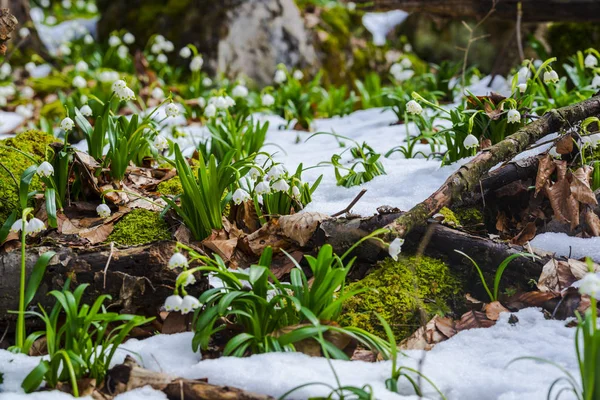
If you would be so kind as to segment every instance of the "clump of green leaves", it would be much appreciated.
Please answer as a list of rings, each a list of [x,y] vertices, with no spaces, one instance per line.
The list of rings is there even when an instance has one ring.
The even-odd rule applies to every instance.
[[[118,347],[122,343],[133,328],[150,322],[153,318],[146,318],[139,316],[107,312],[103,303],[110,299],[110,295],[100,295],[91,306],[83,303],[82,298],[87,285],[80,285],[72,293],[68,288],[68,282],[63,291],[52,291],[48,293],[57,300],[49,315],[40,305],[40,312],[27,312],[27,314],[39,317],[45,323],[45,330],[33,333],[27,339],[24,349],[25,353],[38,338],[45,337],[48,351],[48,358],[40,361],[39,365],[29,373],[22,383],[22,388],[28,393],[35,391],[44,380],[50,389],[56,387],[59,382],[69,382],[74,395],[79,397],[77,381],[82,378],[89,378],[102,382]]]

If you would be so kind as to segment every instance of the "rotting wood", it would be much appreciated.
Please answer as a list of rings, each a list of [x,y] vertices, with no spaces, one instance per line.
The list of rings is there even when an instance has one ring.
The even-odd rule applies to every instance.
[[[586,118],[600,113],[600,96],[596,96],[582,102],[555,110],[551,110],[538,119],[496,144],[480,152],[473,160],[462,166],[446,180],[440,188],[425,200],[415,206],[388,225],[390,233],[386,238],[391,241],[394,237],[405,237],[408,232],[417,226],[423,224],[443,207],[447,207],[458,201],[466,194],[471,193],[479,189],[481,179],[496,165],[511,159],[524,150],[529,145],[546,135],[568,127]]]

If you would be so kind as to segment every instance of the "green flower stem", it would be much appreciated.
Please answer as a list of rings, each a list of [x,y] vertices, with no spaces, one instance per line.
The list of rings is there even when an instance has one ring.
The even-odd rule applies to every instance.
[[[25,209],[22,214],[21,239],[21,268],[19,294],[19,310],[17,319],[16,336],[16,346],[21,350],[24,344],[25,330],[24,313],[25,304],[24,306],[25,298],[26,268],[26,218],[29,211]]]

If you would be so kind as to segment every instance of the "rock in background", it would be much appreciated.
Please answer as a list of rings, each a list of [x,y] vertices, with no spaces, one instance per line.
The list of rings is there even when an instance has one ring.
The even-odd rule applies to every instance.
[[[175,43],[176,50],[190,43],[196,45],[200,53],[204,55],[207,67],[213,73],[223,72],[232,77],[243,74],[261,84],[271,83],[277,64],[283,63],[290,67],[306,68],[316,64],[317,60],[299,11],[293,0],[169,0],[98,0],[98,6],[102,16],[98,26],[100,38],[106,38],[114,30],[126,29],[135,34],[138,46],[143,47],[151,35],[159,33]],[[170,55],[175,58],[177,50]]]

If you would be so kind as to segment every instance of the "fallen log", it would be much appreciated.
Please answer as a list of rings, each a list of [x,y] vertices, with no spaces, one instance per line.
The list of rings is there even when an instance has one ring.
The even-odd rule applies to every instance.
[[[442,208],[447,207],[458,201],[466,194],[479,190],[481,179],[497,164],[511,159],[524,150],[529,145],[546,135],[569,127],[586,118],[600,113],[600,96],[596,96],[582,102],[555,110],[551,110],[538,119],[496,144],[480,152],[473,160],[462,166],[446,180],[440,188],[425,200],[415,206],[388,225],[391,232],[386,239],[391,240],[395,237],[405,237],[409,231],[418,225],[422,225]]]
[[[518,3],[522,4],[522,16],[521,21],[525,23],[532,22],[591,22],[600,20],[600,3],[592,0],[496,0],[494,12],[492,18],[503,20],[516,21]],[[479,19],[486,15],[494,5],[493,0],[355,0],[354,2],[372,11],[384,11],[398,9],[408,12],[422,12],[444,17],[457,18],[472,18]]]
[[[175,242],[166,241],[146,245],[124,248],[120,248],[103,245],[87,248],[49,247],[45,246],[28,248],[26,254],[26,266],[28,275],[40,254],[50,250],[57,252],[49,264],[39,289],[31,304],[35,305],[40,304],[47,309],[53,305],[53,298],[45,294],[52,290],[62,290],[67,278],[71,278],[71,288],[83,283],[90,284],[84,295],[84,301],[89,304],[101,294],[108,294],[113,297],[108,307],[113,311],[150,316],[156,316],[166,297],[172,294],[178,272],[167,268],[168,261],[174,251]],[[20,274],[20,251],[16,250],[6,253],[0,253],[0,332],[4,332],[6,326],[16,319],[15,314],[9,314],[8,310],[17,310],[19,300],[18,285]],[[187,288],[190,293],[196,295],[207,289],[207,281],[198,274],[196,283]],[[28,325],[34,327],[41,322],[36,319],[28,319]]]

